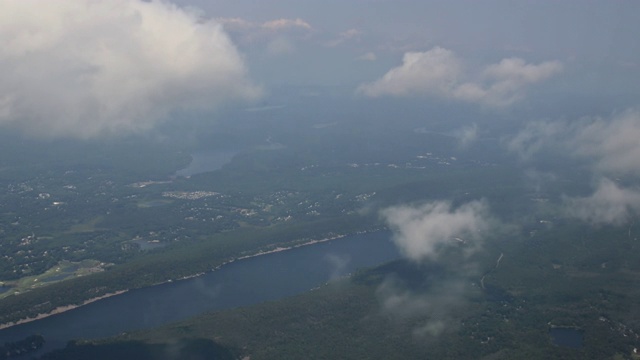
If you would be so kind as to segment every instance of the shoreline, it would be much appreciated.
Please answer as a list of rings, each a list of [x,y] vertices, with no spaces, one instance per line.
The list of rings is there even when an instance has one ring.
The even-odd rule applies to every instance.
[[[66,312],[97,301],[114,296],[122,294],[129,290],[121,290],[112,293],[108,293],[104,295],[86,300],[79,304],[72,305],[60,306],[47,313],[40,313],[34,317],[30,317],[11,322],[0,324],[0,330],[9,328],[15,326],[39,320],[55,315]]]
[[[235,257],[223,263],[208,271],[185,276],[177,279],[170,279],[166,281],[147,286],[149,287],[195,278],[204,275],[209,272],[218,270],[224,266],[237,261],[294,249],[300,247],[313,245],[343,238],[352,235],[357,235],[384,230],[382,229],[370,231],[360,231],[348,234],[342,234],[331,236],[326,238],[311,240],[305,242],[293,244],[289,246],[284,247],[276,245],[276,248],[267,251],[259,250],[254,254]],[[117,291],[83,301],[81,304],[60,306],[46,313],[41,313],[33,317],[26,318],[11,322],[0,324],[0,330],[6,329],[15,326],[35,321],[72,310],[109,297],[120,295],[134,289],[126,289]]]

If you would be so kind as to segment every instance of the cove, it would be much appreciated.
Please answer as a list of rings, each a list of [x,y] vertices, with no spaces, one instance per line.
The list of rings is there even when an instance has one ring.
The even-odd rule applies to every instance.
[[[234,155],[238,153],[237,151],[203,151],[191,154],[192,160],[187,167],[177,171],[174,175],[182,177],[190,177],[190,176],[203,173],[217,170],[226,164],[230,162]]]
[[[337,278],[347,275],[360,268],[373,266],[401,257],[390,239],[389,231],[376,232],[352,235],[329,241],[235,261],[216,270],[197,277],[130,291],[120,295],[107,298],[58,315],[0,330],[0,343],[19,340],[33,334],[42,335],[46,341],[45,346],[36,353],[29,354],[28,358],[65,346],[69,340],[107,337],[130,331],[153,327],[194,316],[204,312],[221,310],[279,299],[304,292]]]
[[[583,331],[579,329],[573,328],[558,327],[554,327],[549,330],[550,335],[553,343],[558,346],[566,347],[576,349],[581,349],[583,346]]]

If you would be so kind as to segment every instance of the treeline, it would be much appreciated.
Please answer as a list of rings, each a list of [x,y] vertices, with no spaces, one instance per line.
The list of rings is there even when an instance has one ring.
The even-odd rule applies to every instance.
[[[2,346],[0,346],[0,360],[10,359],[14,357],[23,356],[39,349],[43,346],[45,342],[44,338],[40,335],[31,335],[24,339],[18,341],[12,342],[7,342]]]
[[[87,359],[98,360],[126,359],[147,360],[182,359],[219,360],[228,360],[237,359],[236,351],[220,345],[209,339],[185,339],[162,344],[152,344],[134,341],[117,343],[97,344],[77,344],[71,341],[65,349],[57,350],[47,354],[39,358],[41,360],[83,360]]]

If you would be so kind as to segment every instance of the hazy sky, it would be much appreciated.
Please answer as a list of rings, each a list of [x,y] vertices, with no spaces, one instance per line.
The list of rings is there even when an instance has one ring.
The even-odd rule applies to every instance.
[[[587,75],[599,80],[603,77],[615,76],[617,81],[623,82],[630,73],[637,83],[639,70],[640,44],[636,36],[640,31],[640,4],[636,1],[521,1],[505,0],[501,1],[357,0],[342,1],[278,0],[267,1],[237,0],[204,1],[200,0],[179,0],[179,4],[200,7],[205,17],[241,20],[258,24],[280,19],[300,19],[309,25],[309,29],[291,28],[260,37],[256,35],[260,28],[233,33],[241,50],[248,54],[249,63],[264,61],[268,55],[270,43],[277,41],[286,42],[286,46],[281,46],[282,53],[269,62],[272,76],[260,72],[267,71],[267,64],[255,68],[255,76],[271,81],[345,83],[365,81],[373,74],[399,64],[405,51],[426,51],[436,46],[448,49],[462,57],[468,66],[482,66],[510,57],[519,57],[528,62],[537,62],[557,60],[567,64],[568,72],[598,71]],[[357,58],[373,60],[371,64],[365,64]],[[252,41],[241,41],[249,36],[254,36]]]
[[[640,93],[640,1],[525,1],[325,0],[321,1],[299,0],[181,0],[169,1],[113,0],[106,2],[79,0],[43,1],[23,0],[0,0],[0,122],[38,135],[89,138],[100,135],[139,132],[150,129],[176,111],[210,111],[222,105],[261,101],[275,88],[285,85],[340,85],[359,97],[411,97],[469,103],[485,108],[506,108],[525,99],[533,92],[632,95]]]

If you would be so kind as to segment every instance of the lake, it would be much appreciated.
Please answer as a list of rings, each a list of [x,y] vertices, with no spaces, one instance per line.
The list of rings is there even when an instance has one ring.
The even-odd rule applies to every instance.
[[[373,266],[401,257],[390,239],[390,232],[376,232],[348,236],[330,241],[236,261],[226,265],[217,270],[198,277],[131,291],[120,295],[104,299],[67,312],[36,321],[0,330],[0,343],[18,340],[33,334],[43,335],[47,343],[43,349],[29,356],[65,346],[70,339],[107,337],[128,331],[152,327],[190,317],[205,312],[255,304],[301,293],[348,274],[360,268]]]
[[[185,168],[177,171],[175,176],[188,177],[198,174],[218,170],[224,165],[230,162],[233,157],[239,152],[236,151],[204,151],[191,154],[192,160],[190,164]]]
[[[583,331],[579,329],[571,328],[556,327],[550,329],[549,333],[554,344],[559,346],[577,349],[581,349],[583,346]]]

